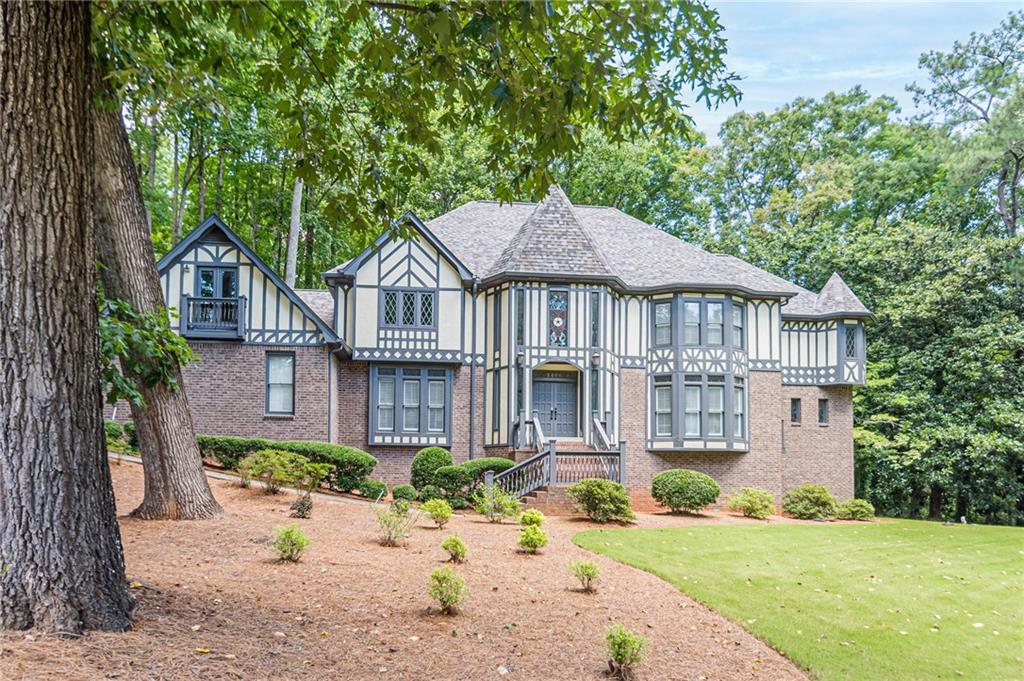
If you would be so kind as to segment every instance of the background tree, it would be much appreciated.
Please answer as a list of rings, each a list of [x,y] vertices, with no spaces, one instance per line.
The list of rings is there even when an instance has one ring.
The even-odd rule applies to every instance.
[[[125,630],[130,626],[131,603],[125,582],[123,556],[103,435],[99,373],[92,179],[93,147],[90,94],[89,7],[85,4],[12,2],[0,5],[0,165],[0,337],[0,551],[0,628],[35,628],[72,636],[86,629]]]

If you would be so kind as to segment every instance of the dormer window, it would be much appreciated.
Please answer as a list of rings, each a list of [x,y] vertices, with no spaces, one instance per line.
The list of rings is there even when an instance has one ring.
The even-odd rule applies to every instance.
[[[436,326],[435,312],[436,308],[436,291],[429,290],[383,289],[382,293],[381,314],[381,325],[385,327],[398,328],[432,329]]]

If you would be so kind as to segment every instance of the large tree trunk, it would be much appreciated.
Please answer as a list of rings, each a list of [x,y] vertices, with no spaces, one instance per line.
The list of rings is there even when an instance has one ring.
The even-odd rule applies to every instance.
[[[216,180],[214,212],[219,215],[223,215],[223,206],[222,197],[224,174],[225,157],[223,144],[220,144],[218,150],[218,159]]]
[[[124,300],[137,310],[166,315],[159,277],[155,265],[139,178],[131,161],[131,146],[119,111],[96,107],[94,113],[96,146],[95,171],[97,207],[97,237],[105,290],[108,297]],[[162,384],[147,386],[138,375],[126,370],[125,375],[136,384],[145,402],[143,406],[131,405],[144,471],[144,500],[131,515],[147,519],[191,519],[212,517],[222,512],[210,489],[203,468],[186,395],[179,368],[175,373],[180,389],[174,390]]]
[[[295,287],[296,277],[297,253],[298,249],[301,223],[301,213],[303,189],[303,181],[301,177],[295,176],[291,205],[290,221],[287,245],[285,282],[291,287]]]
[[[91,132],[89,70],[90,8],[86,3],[17,3],[0,3],[0,283],[0,566],[0,628],[32,628],[76,636],[86,629],[121,631],[130,628],[132,603],[125,581],[124,560],[103,436],[96,296],[95,240],[92,201],[93,136]]]
[[[206,209],[206,181],[205,170],[206,160],[205,131],[201,123],[198,138],[198,162],[197,166],[198,178],[198,218],[201,223],[207,216]]]

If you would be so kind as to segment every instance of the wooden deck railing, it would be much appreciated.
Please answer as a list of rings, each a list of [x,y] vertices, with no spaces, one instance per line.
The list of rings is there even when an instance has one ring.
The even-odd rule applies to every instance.
[[[242,338],[245,334],[245,310],[246,300],[245,296],[233,297],[193,297],[186,294],[182,296],[181,336],[196,338]]]
[[[588,478],[603,478],[625,484],[625,441],[619,441],[617,449],[604,452],[558,452],[556,439],[552,439],[537,454],[498,474],[491,472],[485,473],[485,484],[496,484],[505,492],[519,498],[539,489],[550,486],[572,484]]]

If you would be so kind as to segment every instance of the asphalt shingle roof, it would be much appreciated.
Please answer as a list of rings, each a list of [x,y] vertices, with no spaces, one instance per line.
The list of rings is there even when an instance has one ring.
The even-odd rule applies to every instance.
[[[330,328],[334,328],[334,300],[330,291],[325,289],[294,289],[295,292],[310,309]]]

